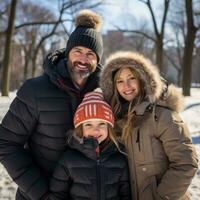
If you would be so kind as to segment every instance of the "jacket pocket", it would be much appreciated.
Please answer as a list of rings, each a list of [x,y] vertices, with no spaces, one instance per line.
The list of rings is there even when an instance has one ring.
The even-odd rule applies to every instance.
[[[161,200],[161,196],[160,198],[159,195],[157,193],[157,183],[156,178],[157,177],[153,176],[151,177],[150,177],[146,180],[144,184],[139,191],[139,199],[142,200]]]

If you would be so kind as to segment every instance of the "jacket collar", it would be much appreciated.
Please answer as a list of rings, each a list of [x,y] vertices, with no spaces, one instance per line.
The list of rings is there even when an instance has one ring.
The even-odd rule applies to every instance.
[[[149,60],[140,54],[132,52],[126,51],[121,52],[117,52],[111,55],[106,61],[101,73],[100,82],[100,86],[103,92],[105,99],[109,104],[111,100],[114,93],[114,82],[113,77],[117,70],[124,66],[129,66],[140,75],[141,81],[143,82],[146,93],[146,97],[150,102],[154,104],[158,104],[169,108],[175,111],[181,111],[183,104],[183,98],[180,91],[178,91],[176,87],[171,84],[169,85],[161,78],[156,66],[152,64]]]
[[[69,131],[68,134],[67,142],[70,148],[75,149],[79,151],[85,155],[87,157],[93,160],[97,160],[100,156],[102,158],[107,157],[117,151],[116,147],[115,146],[112,142],[109,142],[104,149],[100,153],[100,147],[97,140],[91,137],[87,138],[81,138],[77,137],[73,131]]]
[[[77,89],[74,85],[71,79],[71,77],[67,67],[67,59],[62,57],[60,60],[55,63],[53,62],[51,57],[47,57],[45,60],[43,67],[44,68],[44,72],[50,79],[50,81],[60,88],[60,89],[71,93],[81,97],[82,96],[86,93],[93,90],[98,87],[99,81],[99,76],[101,69],[102,68],[100,64],[97,65],[96,69],[88,78],[86,82],[84,87],[80,90]]]
[[[150,103],[151,102],[145,101],[141,103],[135,107],[135,111],[136,115],[144,115],[144,113],[150,105],[153,105]]]

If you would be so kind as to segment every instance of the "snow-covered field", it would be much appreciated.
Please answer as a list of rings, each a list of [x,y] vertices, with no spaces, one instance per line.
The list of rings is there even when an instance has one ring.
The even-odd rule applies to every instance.
[[[191,91],[191,97],[186,97],[185,100],[185,108],[186,108],[181,114],[183,118],[187,123],[189,127],[193,141],[194,144],[198,153],[199,158],[200,160],[200,106],[200,89],[196,89],[194,87]],[[16,189],[16,185],[10,178],[1,164],[0,165],[0,200],[14,200],[15,193]],[[200,162],[199,164],[199,168],[197,173],[193,180],[191,185],[189,189],[189,191],[191,195],[191,200],[199,200],[200,198]],[[15,95],[15,93],[11,93],[9,97],[0,97],[0,122],[8,109],[11,102]]]

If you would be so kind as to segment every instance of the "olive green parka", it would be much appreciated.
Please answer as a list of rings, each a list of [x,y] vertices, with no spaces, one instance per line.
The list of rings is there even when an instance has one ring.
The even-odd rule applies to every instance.
[[[146,95],[145,100],[135,107],[135,113],[133,126],[125,144],[128,153],[132,193],[132,200],[156,200],[163,199],[178,200],[189,199],[187,192],[187,190],[198,167],[198,158],[189,133],[187,126],[180,117],[179,113],[182,107],[183,98],[178,90],[172,85],[166,86],[161,79],[158,70],[150,61],[140,54],[132,52],[116,52],[108,58],[104,67],[101,73],[100,84],[102,90],[106,101],[111,104],[111,99],[114,94],[114,87],[113,78],[116,71],[122,67],[131,67],[139,74],[140,78],[143,83]],[[116,115],[116,122],[115,126],[117,130],[121,132],[126,122],[127,115],[123,114],[120,120]],[[125,102],[123,106],[127,110]]]

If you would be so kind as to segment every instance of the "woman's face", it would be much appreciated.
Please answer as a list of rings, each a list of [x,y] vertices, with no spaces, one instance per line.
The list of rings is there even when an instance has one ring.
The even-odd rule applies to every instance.
[[[88,137],[93,137],[98,140],[99,144],[100,143],[105,140],[108,136],[108,124],[105,122],[101,120],[92,120],[88,121],[84,123],[83,124],[83,136],[87,138]]]
[[[124,68],[120,73],[117,78],[116,81],[116,85],[118,93],[126,100],[129,101],[131,101],[138,96],[140,89],[139,79],[136,78],[132,71],[128,68]]]

